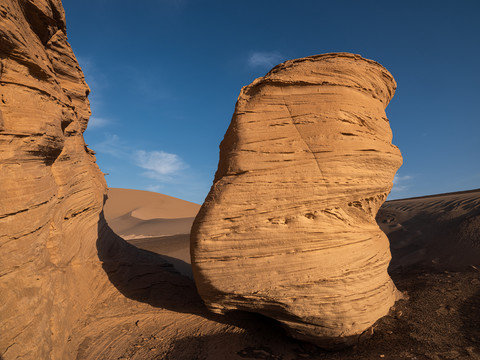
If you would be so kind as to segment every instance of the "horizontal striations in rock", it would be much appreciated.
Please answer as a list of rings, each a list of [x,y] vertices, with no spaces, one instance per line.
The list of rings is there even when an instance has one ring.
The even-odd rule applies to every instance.
[[[90,303],[99,296],[99,291],[91,288],[93,282],[98,288],[104,286],[108,279],[98,259],[96,245],[100,224],[99,219],[106,190],[106,183],[83,139],[90,111],[87,97],[89,88],[67,40],[63,7],[59,0],[4,0],[0,5],[0,247],[0,353],[4,359],[65,359],[75,357],[66,350],[72,344],[71,337],[74,326],[87,310]]]
[[[391,189],[394,175],[402,161],[399,150],[391,143],[392,135],[385,109],[396,88],[395,81],[388,71],[377,63],[352,54],[339,53],[321,55],[285,62],[241,90],[231,123],[220,146],[220,159],[213,185],[193,225],[191,239],[192,264],[197,288],[208,307],[215,312],[238,310],[257,312],[281,321],[293,336],[328,347],[351,343],[390,309],[396,299],[396,289],[386,272],[391,257],[388,240],[375,221],[375,215]]]

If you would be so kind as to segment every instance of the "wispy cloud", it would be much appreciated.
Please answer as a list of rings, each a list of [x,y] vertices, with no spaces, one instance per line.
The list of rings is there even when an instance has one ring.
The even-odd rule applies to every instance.
[[[91,91],[88,97],[90,102],[90,106],[92,113],[88,125],[87,130],[96,130],[98,129],[114,123],[115,122],[111,119],[101,115],[102,111],[102,94],[108,86],[108,81],[103,71],[97,67],[95,62],[92,57],[77,56],[77,60],[83,71],[87,83]]]
[[[122,65],[117,67],[124,75],[122,80],[128,87],[127,91],[131,91],[142,101],[151,103],[161,101],[170,100],[172,97],[171,89],[166,85],[166,82],[162,81],[164,69],[158,68],[146,68],[142,69],[129,65]]]
[[[393,184],[392,193],[396,192],[400,192],[408,189],[409,186],[408,181],[412,179],[412,176],[408,175],[401,176],[398,172],[395,176],[393,180]]]
[[[92,116],[91,116],[88,123],[88,128],[91,129],[101,128],[106,126],[112,124],[112,121],[109,119],[100,117]]]
[[[131,146],[123,141],[117,134],[105,134],[105,138],[101,143],[94,144],[93,149],[99,154],[106,154],[116,158],[125,160],[138,167],[145,170],[141,175],[145,177],[163,182],[172,182],[174,176],[182,176],[181,171],[189,167],[178,155],[159,150],[148,151]],[[158,186],[159,185],[152,185],[152,190]]]
[[[151,102],[167,99],[171,96],[166,89],[162,86],[153,78],[149,78],[144,75],[139,73],[137,76],[132,76],[130,80],[132,86],[141,96],[143,100]]]
[[[145,188],[147,191],[158,192],[163,188],[165,188],[161,185],[158,184],[154,185],[147,185]]]
[[[280,53],[276,52],[254,52],[256,53],[252,53],[248,59],[248,64],[253,67],[270,67],[270,68],[276,65],[282,61],[283,57]]]
[[[103,153],[118,158],[127,158],[131,155],[131,150],[128,145],[123,142],[118,135],[114,134],[105,134],[105,139],[99,143],[94,144],[93,149],[98,153]]]
[[[95,62],[92,57],[88,56],[80,56],[82,55],[76,57],[79,64],[84,74],[86,82],[92,90],[92,94],[96,94],[99,89],[109,86],[105,74],[97,66]]]
[[[162,151],[152,151],[148,152],[143,150],[137,150],[134,155],[136,161],[136,165],[148,171],[143,174],[150,178],[163,181],[168,180],[168,176],[177,174],[181,170],[187,167],[178,155],[169,153]]]

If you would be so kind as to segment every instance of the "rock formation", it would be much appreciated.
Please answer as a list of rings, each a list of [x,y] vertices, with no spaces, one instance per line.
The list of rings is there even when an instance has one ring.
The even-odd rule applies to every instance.
[[[396,83],[388,71],[377,63],[352,54],[339,53],[319,55],[285,62],[241,90],[231,123],[220,146],[220,160],[211,190],[194,222],[191,237],[192,266],[198,291],[206,304],[212,311],[220,313],[239,310],[259,313],[278,320],[293,337],[313,342],[325,347],[335,347],[354,342],[381,317],[385,315],[396,300],[397,291],[386,270],[391,257],[387,238],[375,223],[375,215],[391,189],[394,175],[402,161],[400,152],[392,143],[392,133],[384,110],[394,94]]]
[[[78,63],[67,41],[64,10],[59,0],[1,0],[0,5],[0,360],[27,359],[109,359],[130,358],[145,359],[178,358],[177,354],[210,354],[210,348],[218,354],[217,334],[236,338],[244,333],[243,329],[227,324],[217,323],[203,307],[191,280],[179,275],[172,266],[156,254],[136,249],[115,235],[106,224],[102,211],[106,188],[104,179],[96,164],[93,152],[86,147],[83,137],[90,113],[87,97],[89,91]],[[199,336],[212,338],[208,344],[192,347],[190,339]],[[232,349],[222,349],[221,353],[227,353]]]
[[[107,188],[103,175],[95,163],[94,153],[85,146],[83,135],[90,113],[88,98],[89,88],[67,40],[64,11],[60,0],[3,0],[0,5],[0,275],[0,355],[5,359],[67,359],[75,356],[66,354],[66,349],[74,343],[71,337],[77,321],[87,312],[90,303],[98,300],[108,281],[97,255],[97,240],[106,222],[99,221]]]

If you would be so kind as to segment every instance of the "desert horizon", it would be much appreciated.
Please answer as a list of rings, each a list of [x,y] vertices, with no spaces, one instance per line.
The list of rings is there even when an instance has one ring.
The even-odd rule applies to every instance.
[[[416,198],[387,200],[381,207],[377,216],[377,222],[382,230],[389,236],[392,255],[389,271],[400,291],[406,294],[406,299],[399,301],[389,315],[375,324],[372,338],[350,349],[334,352],[324,352],[320,349],[304,343],[287,340],[280,328],[270,329],[275,324],[261,325],[265,320],[249,315],[248,320],[255,329],[253,337],[261,337],[261,341],[250,338],[250,345],[239,352],[240,358],[280,359],[284,358],[341,359],[410,359],[477,358],[479,337],[478,326],[480,298],[480,251],[479,245],[480,188],[443,194],[431,194]],[[192,280],[189,249],[189,227],[184,224],[180,227],[173,216],[169,220],[177,226],[177,235],[131,239],[126,241],[139,248],[156,254],[171,263],[180,274]],[[106,218],[109,219],[109,200],[122,209],[122,213],[131,213],[136,210],[150,209],[147,219],[166,219],[164,209],[154,210],[149,200],[158,197],[157,193],[137,190],[113,188],[108,190],[112,195],[106,202]],[[189,355],[175,355],[182,359],[194,358],[195,354],[203,354],[207,358],[234,358],[234,353],[215,353],[210,346],[211,339],[201,343],[188,343],[181,346],[179,351]],[[180,219],[192,214],[191,203],[168,197],[169,202],[179,201],[174,208],[185,207],[185,213],[176,213]],[[459,236],[452,242],[449,234],[443,234],[445,227]],[[150,195],[138,201],[137,192]],[[449,219],[438,219],[449,214],[455,214]],[[156,222],[160,234],[162,222]],[[112,226],[120,237],[123,233]],[[239,341],[235,337],[228,341]],[[476,235],[465,236],[469,232]],[[130,202],[133,197],[136,201]]]
[[[234,4],[216,1],[165,0],[138,4],[127,2],[40,0],[2,0],[0,12],[0,360],[236,360],[247,359],[282,360],[312,359],[341,360],[403,359],[418,360],[480,359],[480,199],[479,126],[476,105],[479,48],[471,45],[480,33],[479,4],[389,4],[294,2],[283,1]]]
[[[115,188],[109,188],[107,201],[104,208],[106,221],[115,233],[136,247],[169,257],[172,263],[181,274],[192,278],[191,268],[184,264],[190,264],[190,228],[201,205],[193,203],[151,191]],[[465,249],[453,249],[456,243],[446,244],[442,243],[442,251],[453,256],[457,253],[457,259],[441,262],[434,250],[429,250],[429,260],[421,258],[418,253],[426,247],[433,240],[427,237],[415,239],[420,242],[413,246],[402,232],[412,234],[418,233],[420,226],[429,226],[416,219],[420,213],[430,212],[429,217],[445,214],[450,206],[448,213],[460,213],[457,217],[472,217],[469,211],[476,210],[480,200],[480,188],[441,194],[429,194],[424,196],[402,199],[387,200],[380,209],[376,219],[379,226],[390,238],[390,247],[394,246],[394,254],[390,266],[390,271],[402,266],[423,267],[439,270],[466,270],[480,258],[480,253],[476,248],[476,243],[465,244]],[[404,226],[400,221],[413,225],[413,229]],[[476,225],[472,225],[472,232],[476,231]],[[125,221],[127,217],[136,219]],[[441,222],[436,222],[434,226],[439,226]]]

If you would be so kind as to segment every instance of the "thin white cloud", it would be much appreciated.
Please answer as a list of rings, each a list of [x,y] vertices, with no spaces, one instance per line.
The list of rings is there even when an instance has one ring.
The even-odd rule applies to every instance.
[[[88,123],[88,129],[95,129],[104,127],[111,124],[113,122],[109,119],[100,117],[92,116],[91,116]]]
[[[408,175],[401,176],[398,172],[394,177],[393,182],[393,187],[391,192],[400,192],[405,190],[408,189],[409,185],[408,186],[408,181],[412,179],[412,176]]]
[[[163,186],[156,184],[158,185],[149,185],[144,188],[148,191],[157,192],[159,192],[163,187]]]
[[[138,95],[140,95],[141,100],[147,102],[156,102],[171,99],[172,96],[171,91],[160,79],[162,75],[160,69],[139,69],[130,65],[123,65],[118,68],[124,75],[123,81],[128,85],[129,91],[135,92]]]
[[[88,97],[90,104],[90,108],[92,112],[87,128],[87,131],[93,131],[111,124],[113,121],[107,117],[102,116],[102,107],[103,103],[102,98],[102,93],[105,88],[109,86],[105,74],[96,65],[94,60],[90,57],[77,56],[77,60],[82,69],[87,83],[91,91]]]
[[[283,57],[280,53],[276,52],[254,52],[256,53],[251,54],[248,60],[248,64],[253,67],[270,67],[270,68],[282,62]]]
[[[152,102],[167,99],[170,97],[170,94],[166,91],[164,87],[160,86],[155,79],[149,78],[142,74],[138,74],[138,76],[131,76],[131,85],[141,96],[143,100]]]
[[[84,69],[88,68],[93,66],[93,61],[88,57],[81,56],[77,55],[76,57],[77,61],[81,67],[83,71],[85,71]]]
[[[98,153],[103,153],[119,158],[126,158],[131,154],[130,150],[126,144],[122,142],[118,135],[114,134],[106,134],[104,139],[101,143],[94,144],[93,149]]]
[[[175,175],[181,170],[187,167],[178,155],[169,153],[162,151],[152,151],[148,152],[143,150],[137,150],[134,156],[136,161],[136,165],[148,171],[143,174],[149,178],[166,181],[170,175]]]
[[[105,74],[97,67],[95,61],[91,58],[93,57],[76,56],[78,62],[83,72],[86,81],[92,91],[93,95],[97,93],[99,89],[103,88],[108,87],[108,83]]]
[[[177,181],[182,175],[182,170],[189,167],[178,155],[161,151],[146,151],[133,147],[121,140],[119,136],[115,134],[105,134],[105,138],[101,143],[94,144],[93,149],[99,154],[105,154],[125,160],[134,165],[145,170],[147,170],[140,175],[148,178],[164,182],[168,182]],[[151,191],[155,191],[159,189],[157,187],[162,185],[151,185]],[[173,176],[177,177],[174,180]]]

